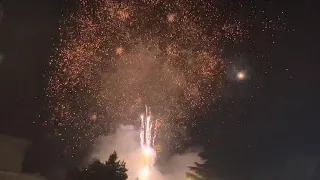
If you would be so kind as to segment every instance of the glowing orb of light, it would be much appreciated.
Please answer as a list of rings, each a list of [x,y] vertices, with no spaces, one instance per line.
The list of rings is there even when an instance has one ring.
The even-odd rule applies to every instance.
[[[145,179],[149,176],[150,172],[148,167],[144,167],[140,172],[140,177],[141,179]]]
[[[152,154],[152,149],[150,147],[147,147],[143,148],[143,154],[146,156],[151,156]]]
[[[247,77],[246,76],[244,72],[238,72],[237,75],[237,79],[239,80],[243,80]]]

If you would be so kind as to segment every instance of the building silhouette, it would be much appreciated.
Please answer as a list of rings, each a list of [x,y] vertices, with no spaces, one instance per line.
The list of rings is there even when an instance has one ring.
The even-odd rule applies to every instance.
[[[10,137],[2,135],[0,135],[0,180],[46,180],[45,178],[38,175],[28,174],[22,172],[22,164],[25,157],[25,154],[28,146],[31,142],[24,139]]]

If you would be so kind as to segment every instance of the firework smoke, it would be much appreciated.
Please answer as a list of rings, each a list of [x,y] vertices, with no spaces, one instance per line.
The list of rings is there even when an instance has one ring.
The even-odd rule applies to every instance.
[[[97,159],[103,161],[107,160],[110,154],[115,150],[118,154],[120,159],[122,159],[126,162],[126,166],[128,169],[128,180],[136,180],[140,175],[140,180],[142,175],[149,175],[148,179],[157,180],[168,180],[185,179],[185,174],[188,170],[187,166],[192,166],[194,162],[202,162],[201,158],[198,155],[199,151],[186,151],[186,153],[173,155],[166,162],[168,163],[162,164],[160,168],[156,165],[150,168],[148,172],[145,171],[145,163],[144,158],[145,158],[142,148],[141,150],[140,135],[140,131],[132,126],[128,126],[121,125],[114,134],[108,135],[110,136],[102,137],[97,139],[97,145],[90,157],[91,161]],[[155,156],[151,154],[150,158],[155,158]],[[153,162],[156,159],[152,159]]]
[[[156,108],[155,114],[160,114],[166,122],[164,125],[168,127],[175,127],[171,122],[180,121],[188,121],[188,113],[192,109],[203,105],[207,100],[211,101],[215,99],[217,85],[225,68],[219,53],[218,42],[241,36],[240,27],[241,23],[237,19],[232,19],[212,9],[215,4],[206,4],[202,2],[184,1],[134,1],[122,2],[106,0],[81,0],[77,12],[71,14],[65,21],[61,22],[61,41],[57,50],[56,60],[51,61],[51,66],[56,69],[49,77],[48,97],[50,97],[53,114],[51,123],[55,125],[57,133],[64,137],[66,127],[72,128],[76,131],[82,130],[86,138],[93,139],[102,132],[92,131],[92,120],[99,122],[108,118],[117,121],[134,119],[144,103]],[[206,11],[205,16],[210,15],[209,21],[218,23],[209,29],[200,20],[194,7],[198,3],[202,4],[201,9],[211,9],[212,12]],[[68,138],[71,144],[81,145],[79,139],[80,132],[73,138]],[[221,21],[217,19],[221,16],[229,21]],[[106,128],[99,127],[102,131]]]
[[[250,42],[248,29],[260,30],[264,32],[274,27],[270,24],[271,20],[265,17],[260,26],[254,28],[252,23],[265,12],[257,9],[255,3],[231,3],[227,1],[181,0],[164,1],[160,0],[137,0],[127,1],[105,0],[80,0],[76,11],[67,12],[59,27],[60,39],[56,53],[49,65],[54,70],[49,73],[47,94],[50,104],[52,116],[49,121],[43,124],[54,126],[54,134],[68,143],[69,150],[80,149],[97,137],[110,131],[112,125],[121,123],[134,124],[131,120],[138,116],[141,107],[146,104],[156,108],[153,114],[160,114],[163,119],[162,125],[170,138],[179,138],[179,127],[194,126],[196,122],[193,117],[198,110],[206,111],[206,107],[221,97],[219,91],[225,84],[224,77],[227,67],[224,55],[224,48],[233,48],[243,42]],[[241,14],[246,5],[253,6],[248,8],[248,14]],[[147,143],[154,143],[148,138]],[[239,79],[245,78],[242,74]],[[172,149],[176,147],[166,147]]]

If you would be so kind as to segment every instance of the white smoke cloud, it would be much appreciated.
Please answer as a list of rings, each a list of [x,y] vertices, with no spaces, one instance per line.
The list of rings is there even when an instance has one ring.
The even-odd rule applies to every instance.
[[[105,137],[97,138],[97,145],[90,156],[90,159],[93,160],[97,159],[103,162],[107,160],[112,152],[115,151],[117,152],[119,159],[123,159],[126,163],[126,166],[128,170],[128,180],[136,180],[140,172],[143,167],[143,158],[140,147],[139,131],[132,126],[120,126],[114,134]],[[186,175],[185,173],[189,171],[187,166],[192,166],[196,162],[202,162],[202,159],[198,155],[199,151],[191,151],[181,154],[173,155],[166,162],[159,167],[155,166],[152,170],[150,175],[150,179],[157,180],[168,180],[185,179]],[[158,170],[161,169],[161,172]]]

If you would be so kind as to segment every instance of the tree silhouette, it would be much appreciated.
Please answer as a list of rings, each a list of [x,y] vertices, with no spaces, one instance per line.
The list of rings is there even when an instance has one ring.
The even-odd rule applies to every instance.
[[[188,166],[188,168],[193,172],[188,172],[186,173],[187,179],[194,180],[202,180],[206,177],[208,176],[208,169],[207,171],[206,166],[205,164],[201,164],[196,162],[195,161],[194,166]]]
[[[103,163],[99,161],[95,161],[86,168],[82,170],[81,169],[77,168],[72,169],[67,172],[65,180],[125,180],[128,178],[127,173],[126,175],[127,170],[125,166],[125,162],[123,161],[118,160],[117,153],[115,152],[110,155],[110,156],[108,160],[104,163]]]

